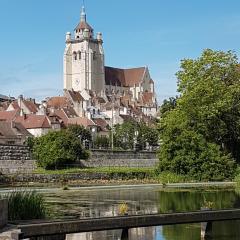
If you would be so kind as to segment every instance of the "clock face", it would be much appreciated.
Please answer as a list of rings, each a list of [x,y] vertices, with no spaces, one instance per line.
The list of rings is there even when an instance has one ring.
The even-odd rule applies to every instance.
[[[76,79],[75,82],[76,85],[79,85],[80,81],[79,79]]]

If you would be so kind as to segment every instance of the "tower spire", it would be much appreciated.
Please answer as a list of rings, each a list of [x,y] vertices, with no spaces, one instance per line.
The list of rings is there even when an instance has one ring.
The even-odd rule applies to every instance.
[[[86,15],[84,2],[83,0],[83,4],[81,12],[81,22],[86,22]]]

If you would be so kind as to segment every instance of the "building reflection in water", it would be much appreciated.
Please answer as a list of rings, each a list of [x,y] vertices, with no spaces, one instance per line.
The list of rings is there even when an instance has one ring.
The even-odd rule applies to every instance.
[[[67,235],[66,240],[120,240],[121,238],[121,230],[112,230],[110,231],[93,232],[85,233],[73,234]],[[130,229],[129,232],[129,240],[151,240],[156,239],[156,231],[157,231],[155,227],[150,227],[146,228],[140,228]]]

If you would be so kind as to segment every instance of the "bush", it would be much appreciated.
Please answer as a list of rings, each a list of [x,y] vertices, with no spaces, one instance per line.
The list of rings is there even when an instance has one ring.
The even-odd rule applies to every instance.
[[[187,175],[197,180],[219,180],[232,179],[235,174],[236,164],[229,154],[225,154],[220,151],[220,147],[216,144],[207,142],[203,136],[192,131],[188,130],[184,130],[183,132],[179,133],[175,140],[167,141],[162,143],[159,155],[160,160],[159,167],[159,171],[169,171],[181,175]]]
[[[15,191],[10,193],[6,196],[8,200],[8,214],[9,220],[13,221],[16,220],[25,220],[40,219],[44,219],[46,216],[46,209],[42,195],[34,191]]]
[[[33,149],[33,154],[37,160],[38,166],[42,167],[46,169],[53,169],[65,164],[69,164],[72,163],[83,156],[85,159],[88,155],[82,147],[80,140],[74,135],[70,132],[66,130],[62,130],[57,132],[50,132],[43,136],[36,139]]]

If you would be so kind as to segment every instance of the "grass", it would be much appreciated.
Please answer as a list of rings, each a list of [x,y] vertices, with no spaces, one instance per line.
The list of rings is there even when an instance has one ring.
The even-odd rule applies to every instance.
[[[42,168],[40,168],[36,169],[33,173],[38,174],[62,174],[84,173],[127,173],[143,173],[154,174],[155,170],[155,168],[137,168],[119,167],[100,167],[96,168],[73,168],[57,170],[46,170]]]
[[[178,175],[174,173],[169,172],[165,172],[157,173],[156,169],[154,168],[140,168],[118,167],[100,167],[98,168],[74,168],[58,170],[47,170],[40,168],[36,169],[34,173],[37,174],[43,174],[50,175],[54,174],[61,175],[67,174],[88,173],[103,173],[108,175],[110,179],[115,179],[116,177],[121,179],[124,180],[130,180],[134,179],[141,180],[145,179],[155,181],[153,182],[165,184],[170,183],[180,183],[192,181],[191,182],[194,180],[186,176],[180,175]]]
[[[5,196],[8,200],[8,212],[9,216],[8,217],[10,221],[21,220],[23,220],[44,219],[45,218],[47,214],[45,206],[44,200],[41,194],[40,194],[35,191],[13,191]]]

